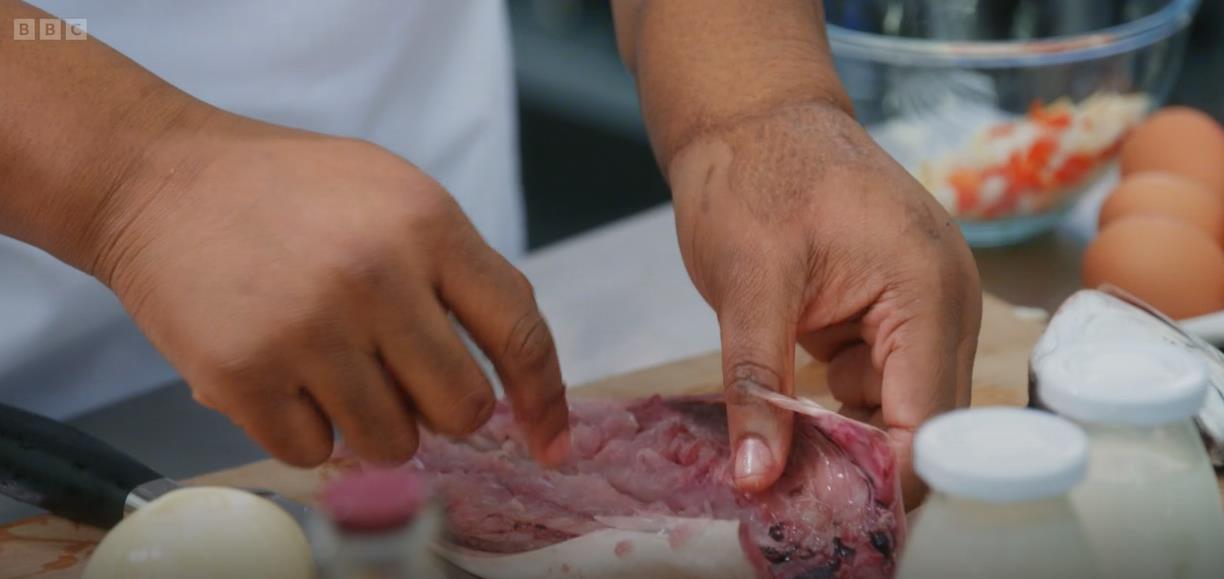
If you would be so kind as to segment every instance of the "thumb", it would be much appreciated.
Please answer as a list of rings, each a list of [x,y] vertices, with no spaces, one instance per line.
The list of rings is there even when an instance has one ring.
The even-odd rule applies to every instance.
[[[793,415],[746,393],[746,386],[752,384],[790,395],[794,391],[795,310],[791,298],[777,288],[787,287],[784,283],[768,284],[769,290],[741,292],[722,303],[718,309],[723,361],[723,375],[730,439],[733,456],[733,480],[736,487],[744,492],[757,492],[767,489],[781,476],[787,462],[792,440]]]

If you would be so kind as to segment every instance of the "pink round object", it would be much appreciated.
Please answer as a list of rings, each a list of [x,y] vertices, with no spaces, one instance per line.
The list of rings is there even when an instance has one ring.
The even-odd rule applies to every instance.
[[[349,474],[328,484],[319,495],[323,509],[340,528],[356,531],[377,532],[400,527],[410,522],[425,504],[429,495],[427,486],[417,475],[404,469],[388,469],[384,470],[366,470]]]

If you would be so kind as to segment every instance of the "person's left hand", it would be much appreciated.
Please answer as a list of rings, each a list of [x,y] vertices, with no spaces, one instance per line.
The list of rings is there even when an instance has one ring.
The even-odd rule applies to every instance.
[[[973,258],[952,219],[910,175],[883,152],[847,113],[829,104],[805,104],[742,119],[703,133],[672,155],[666,169],[676,206],[677,232],[686,267],[698,290],[717,312],[722,335],[723,365],[737,487],[750,492],[769,487],[784,470],[791,442],[792,416],[743,395],[741,385],[751,383],[793,394],[795,343],[799,342],[818,359],[829,362],[829,384],[846,414],[885,426],[898,458],[907,505],[916,505],[925,490],[912,473],[910,453],[913,432],[927,417],[967,403],[981,310],[979,282]]]

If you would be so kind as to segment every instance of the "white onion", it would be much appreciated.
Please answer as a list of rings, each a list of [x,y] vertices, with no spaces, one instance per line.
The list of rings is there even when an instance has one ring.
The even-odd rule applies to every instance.
[[[157,499],[134,513],[109,532],[93,554],[84,572],[84,579],[135,579],[244,577],[270,579],[300,579],[314,577],[314,567],[307,539],[298,524],[285,512],[270,501],[240,490],[215,487],[195,487],[177,490]]]

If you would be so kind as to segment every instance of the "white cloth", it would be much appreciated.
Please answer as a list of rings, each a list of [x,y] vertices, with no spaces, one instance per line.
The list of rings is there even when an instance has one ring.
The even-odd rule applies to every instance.
[[[448,188],[492,246],[513,258],[525,248],[518,167],[511,56],[505,4],[490,0],[27,0],[61,18],[86,18],[89,33],[194,96],[224,109],[279,124],[373,141],[412,161]],[[0,400],[61,418],[173,380],[176,374],[139,333],[104,286],[33,248],[0,236]]]

